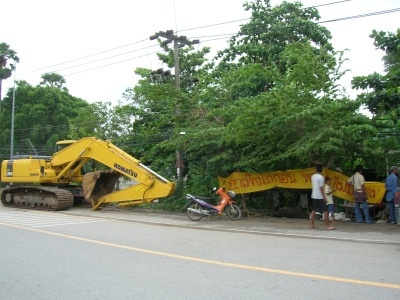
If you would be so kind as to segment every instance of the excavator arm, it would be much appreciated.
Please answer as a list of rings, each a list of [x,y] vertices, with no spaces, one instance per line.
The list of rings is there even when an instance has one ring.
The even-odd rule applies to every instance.
[[[127,206],[146,202],[150,202],[158,198],[170,196],[174,191],[176,185],[144,165],[138,160],[114,145],[109,141],[100,140],[96,138],[89,137],[76,141],[69,146],[57,152],[50,158],[50,162],[52,169],[60,170],[56,175],[56,181],[60,182],[67,181],[76,176],[80,168],[90,160],[95,160],[110,168],[110,170],[94,172],[88,173],[84,175],[82,183],[84,197],[91,202],[94,210],[111,203],[116,203],[122,206]],[[137,184],[122,190],[115,190],[116,183],[121,176],[125,176],[135,181]]]

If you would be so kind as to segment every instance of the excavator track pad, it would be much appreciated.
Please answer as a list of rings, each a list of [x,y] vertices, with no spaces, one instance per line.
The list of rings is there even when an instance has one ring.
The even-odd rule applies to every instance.
[[[19,186],[15,187],[5,188],[1,194],[1,201],[4,207],[8,207],[23,208],[41,210],[48,210],[52,211],[65,210],[71,208],[74,202],[74,198],[71,192],[67,190],[56,188],[58,187],[30,186]]]

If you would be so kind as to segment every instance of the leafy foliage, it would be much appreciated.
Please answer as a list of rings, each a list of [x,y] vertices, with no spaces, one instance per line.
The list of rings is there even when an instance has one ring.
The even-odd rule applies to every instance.
[[[233,36],[230,41],[230,47],[220,52],[218,56],[226,63],[238,61],[239,65],[255,63],[259,63],[264,66],[268,65],[275,64],[282,73],[285,73],[285,64],[281,62],[281,55],[288,44],[299,42],[310,42],[315,46],[316,50],[321,47],[325,47],[332,52],[333,49],[329,41],[331,34],[326,28],[319,26],[316,22],[320,17],[318,12],[314,7],[307,8],[303,8],[300,2],[291,3],[284,1],[278,6],[272,7],[269,0],[255,0],[246,2],[244,5],[246,11],[251,11],[251,19],[249,23],[242,25],[239,33]]]
[[[88,103],[80,99],[72,96],[65,90],[48,86],[38,86],[34,87],[24,81],[18,81],[15,96],[18,100],[15,104],[14,128],[15,128],[14,138],[16,142],[15,147],[16,151],[26,155],[26,151],[32,151],[32,149],[26,147],[28,138],[32,144],[38,147],[38,154],[47,155],[53,152],[56,141],[68,138],[70,133],[69,122],[78,116],[82,111],[88,107]],[[2,144],[10,144],[10,139],[12,96],[12,91],[10,90],[4,100],[3,103],[4,110],[2,116],[1,131],[0,136]],[[4,158],[8,156],[3,148],[1,156]]]
[[[363,76],[355,77],[352,82],[353,88],[363,90],[369,90],[366,92],[362,93],[359,97],[367,106],[372,113],[379,115],[388,113],[392,110],[397,110],[400,105],[400,92],[399,88],[400,84],[400,46],[400,29],[398,29],[396,33],[388,33],[374,30],[370,36],[370,37],[374,39],[374,45],[379,49],[385,51],[385,55],[383,59],[387,73],[383,75],[376,73],[371,74],[367,76]]]
[[[42,80],[40,83],[40,85],[45,86],[50,86],[50,87],[62,89],[64,84],[66,83],[65,79],[60,74],[54,73],[47,73],[42,75]]]
[[[376,48],[385,52],[383,59],[386,74],[381,74],[375,73],[365,76],[354,77],[352,81],[353,88],[363,91],[358,96],[358,100],[367,106],[367,107],[374,115],[372,122],[378,131],[378,135],[368,140],[369,148],[371,152],[375,153],[374,157],[385,155],[387,163],[398,164],[400,161],[396,156],[392,156],[391,152],[397,153],[400,142],[400,122],[399,122],[400,108],[400,29],[395,33],[372,30],[370,37],[374,39],[374,44]],[[376,166],[382,175],[386,173],[385,166]]]
[[[12,72],[15,68],[15,65],[8,60],[13,60],[14,63],[19,62],[19,58],[14,50],[12,50],[8,44],[4,43],[0,43],[0,92],[1,90],[1,81],[10,77],[12,73]]]

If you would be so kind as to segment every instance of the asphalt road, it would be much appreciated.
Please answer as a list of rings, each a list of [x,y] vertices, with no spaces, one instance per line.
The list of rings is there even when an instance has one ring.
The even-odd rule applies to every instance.
[[[336,231],[324,231],[322,221],[319,229],[314,230],[308,229],[308,220],[292,219],[255,218],[233,221],[224,218],[206,219],[202,222],[191,222],[185,215],[138,212],[111,208],[93,212],[89,209],[75,208],[62,212],[44,212],[10,209],[0,206],[0,254],[0,299],[222,299],[321,299],[361,298],[366,299],[398,299],[400,294],[400,226],[385,224],[372,224],[338,223]]]

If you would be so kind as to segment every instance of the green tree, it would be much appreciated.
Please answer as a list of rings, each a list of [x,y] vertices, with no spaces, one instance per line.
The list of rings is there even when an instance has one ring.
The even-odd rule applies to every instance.
[[[73,139],[80,139],[84,137],[97,137],[101,139],[106,140],[110,138],[109,133],[110,128],[110,124],[109,117],[112,113],[111,103],[108,102],[104,103],[100,102],[96,102],[80,108],[77,112],[75,116],[69,119],[69,133],[68,138]]]
[[[199,141],[204,147],[192,147],[201,157],[217,166],[216,171],[219,176],[237,170],[260,171],[275,170],[305,166],[316,160],[327,162],[333,159],[335,151],[342,148],[338,138],[329,138],[329,132],[324,133],[326,140],[332,144],[325,148],[331,148],[329,153],[316,143],[309,140],[320,130],[325,130],[323,123],[313,120],[321,117],[321,112],[335,116],[334,107],[344,107],[343,113],[348,121],[349,101],[345,99],[340,102],[340,87],[336,82],[344,74],[340,69],[343,61],[342,53],[335,53],[330,43],[330,31],[314,22],[320,18],[316,8],[303,8],[301,3],[291,3],[285,2],[272,8],[269,1],[257,0],[245,3],[245,10],[251,10],[252,17],[249,22],[241,26],[239,33],[233,36],[227,49],[220,51],[213,65],[209,66],[211,76],[204,80],[207,87],[199,95],[199,105],[206,116],[207,122],[203,123],[203,133],[219,133],[220,137],[208,138],[202,137]],[[213,146],[206,145],[213,141]],[[334,132],[335,136],[342,134]],[[312,114],[318,112],[314,118]]]
[[[81,110],[85,110],[89,106],[87,102],[69,94],[66,90],[48,86],[38,86],[34,87],[24,81],[18,81],[15,93],[14,137],[16,152],[22,153],[30,149],[26,149],[26,139],[29,139],[37,149],[38,154],[48,155],[52,153],[54,149],[55,142],[70,137],[70,124],[79,114]],[[11,116],[12,100],[12,93],[10,90],[4,100],[4,120],[1,125],[0,139],[3,146],[10,145]],[[8,157],[8,151],[2,147],[1,157]]]
[[[229,124],[229,134],[225,138],[231,145],[238,144],[241,150],[237,152],[240,157],[236,162],[236,167],[244,170],[260,172],[298,168],[309,166],[317,162],[321,162],[325,165],[342,165],[346,161],[352,160],[353,156],[347,153],[362,155],[364,149],[362,141],[364,134],[370,134],[375,132],[373,127],[368,125],[368,118],[357,113],[359,103],[341,97],[336,92],[336,87],[331,78],[336,76],[338,67],[335,57],[322,49],[318,55],[314,53],[313,48],[310,44],[297,42],[288,45],[281,54],[281,64],[287,69],[286,74],[281,75],[281,69],[275,66],[269,68],[265,68],[265,72],[275,83],[274,87],[268,92],[252,97],[243,98],[236,102],[237,110],[235,120]]]
[[[5,43],[0,43],[0,103],[2,99],[2,81],[9,78],[14,70],[15,70],[15,65],[11,62],[9,61],[11,60],[15,63],[19,62],[19,59],[16,52],[15,51],[11,49],[9,45]]]
[[[41,76],[42,80],[40,83],[40,85],[45,86],[49,86],[55,88],[61,89],[65,89],[63,86],[66,82],[63,76],[59,74],[52,72],[54,73],[48,73],[44,74]]]
[[[362,92],[359,97],[371,112],[376,115],[382,115],[398,109],[400,105],[400,89],[399,91],[400,81],[400,29],[398,29],[396,33],[393,33],[374,30],[370,36],[374,41],[376,48],[385,52],[383,59],[384,66],[387,73],[383,75],[376,73],[365,76],[354,77],[352,81],[353,88],[367,92]]]
[[[96,102],[91,104],[78,110],[76,117],[70,119],[70,132],[69,137],[73,139],[79,139],[85,137],[91,136],[106,140],[111,140],[114,144],[118,144],[122,148],[128,150],[126,143],[126,137],[130,136],[132,120],[129,111],[126,111],[126,106],[114,106],[109,102]]]
[[[175,85],[175,74],[171,74],[170,70],[161,70],[153,71],[148,69],[140,68],[136,69],[135,73],[141,77],[137,85],[133,88],[125,91],[124,96],[128,104],[121,108],[118,112],[123,113],[125,119],[129,118],[132,122],[132,126],[129,131],[131,141],[127,142],[132,145],[132,152],[143,160],[157,164],[163,165],[166,157],[171,157],[167,161],[167,165],[171,165],[175,158],[176,143],[175,138],[179,138],[179,132],[184,131],[185,124],[189,124],[194,101],[193,92],[195,90],[200,67],[205,61],[204,57],[209,51],[208,47],[197,51],[193,51],[193,46],[183,48],[179,48],[180,75],[181,86],[179,90]],[[159,41],[163,52],[158,54],[160,60],[169,68],[174,67],[174,49]],[[158,161],[153,159],[158,156]]]
[[[3,117],[4,119],[2,108],[2,86],[3,80],[8,79],[11,75],[12,73],[15,69],[15,63],[19,62],[19,59],[16,52],[15,51],[11,49],[9,45],[5,43],[0,43],[0,130],[2,126],[1,124],[2,122]],[[9,61],[12,60],[13,62]]]
[[[369,139],[368,143],[374,147],[374,157],[380,156],[380,161],[383,161],[383,155],[390,162],[396,165],[400,161],[389,154],[393,151],[398,151],[400,142],[400,123],[399,121],[400,109],[400,28],[394,33],[373,30],[370,37],[374,39],[374,44],[376,48],[384,51],[383,61],[385,74],[374,73],[366,76],[362,76],[354,77],[352,81],[352,87],[361,92],[356,99],[361,102],[373,113],[372,123],[377,127],[379,132],[378,136]],[[383,175],[387,173],[386,167],[382,164],[381,168],[377,170]]]
[[[245,65],[257,63],[263,66],[270,66],[274,64],[281,73],[285,73],[286,69],[286,65],[282,63],[281,56],[286,46],[292,43],[303,42],[313,44],[316,54],[321,47],[333,53],[333,48],[329,41],[331,37],[330,33],[325,27],[321,26],[315,22],[321,19],[317,9],[312,7],[306,8],[299,2],[292,3],[285,1],[275,7],[271,7],[270,0],[255,0],[244,2],[245,11],[251,11],[251,18],[248,23],[242,25],[239,32],[230,39],[229,48],[219,52],[218,57],[223,60],[219,67],[224,69],[239,65]],[[261,91],[265,91],[272,87],[271,82],[266,80],[266,83]]]

